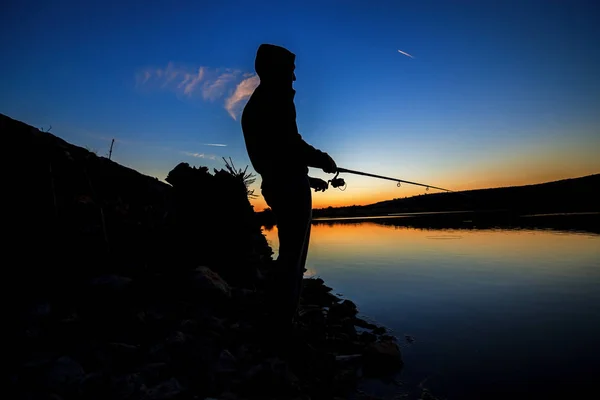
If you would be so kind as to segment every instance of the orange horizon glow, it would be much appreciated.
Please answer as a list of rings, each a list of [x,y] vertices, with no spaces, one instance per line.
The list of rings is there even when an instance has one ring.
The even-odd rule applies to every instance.
[[[373,181],[379,181],[374,190],[360,186],[355,190],[350,189],[353,177],[345,176],[348,187],[345,192],[331,187],[327,192],[312,192],[313,209],[332,207],[359,206],[368,205],[383,201],[414,196],[427,193],[438,193],[441,191],[432,189],[428,192],[422,187],[407,185],[403,185],[399,188],[391,181],[380,181],[374,178]],[[571,171],[558,171],[534,173],[527,174],[523,172],[517,175],[510,176],[497,174],[495,179],[485,180],[485,173],[474,173],[470,182],[453,185],[448,179],[448,183],[440,183],[426,182],[438,186],[445,187],[452,190],[459,191],[506,187],[511,186],[520,186],[543,183],[573,178],[577,178],[600,173],[600,168],[595,170],[579,169]],[[249,200],[256,211],[261,211],[268,207],[258,188],[255,192],[259,197]]]
[[[600,142],[597,138],[589,142],[563,140],[555,141],[525,143],[518,148],[511,151],[504,149],[477,157],[466,156],[451,163],[435,157],[425,162],[417,161],[422,168],[415,167],[413,163],[407,163],[402,160],[391,161],[381,158],[379,162],[352,159],[345,156],[339,160],[340,166],[348,166],[355,170],[432,185],[458,191],[538,184],[572,178],[577,178],[600,173],[600,159],[597,155],[600,150]],[[420,194],[440,192],[431,188],[427,193],[424,187],[403,184],[398,188],[394,182],[390,181],[344,173],[339,175],[348,183],[346,190],[342,191],[330,187],[326,192],[313,193],[313,209],[356,205],[360,206],[398,198],[410,197]],[[252,201],[256,211],[261,211],[268,206],[260,196]],[[323,179],[331,179],[332,175],[323,174],[320,170],[311,170],[309,175]],[[582,130],[588,132],[593,131],[592,126]],[[260,195],[259,185],[255,193]]]

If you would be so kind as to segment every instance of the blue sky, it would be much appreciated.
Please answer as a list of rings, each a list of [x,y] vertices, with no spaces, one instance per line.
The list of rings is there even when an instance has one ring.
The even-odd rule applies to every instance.
[[[304,1],[300,2],[198,1],[69,1],[9,1],[4,3],[0,26],[3,58],[0,77],[0,112],[38,127],[52,126],[53,133],[73,143],[107,153],[111,138],[115,138],[114,160],[162,179],[179,162],[222,168],[221,156],[231,157],[240,168],[248,164],[239,121],[239,113],[257,81],[253,68],[255,50],[263,42],[285,46],[297,55],[296,105],[300,132],[308,142],[330,153],[340,166],[458,189],[530,183],[600,172],[600,45],[600,6],[591,1]],[[423,192],[418,188],[403,187],[367,178],[347,176],[348,190],[314,194],[315,206],[364,203]],[[414,59],[398,53],[398,49],[411,54]],[[322,172],[314,171],[313,176],[326,177]],[[260,209],[264,204],[260,199],[255,203]]]

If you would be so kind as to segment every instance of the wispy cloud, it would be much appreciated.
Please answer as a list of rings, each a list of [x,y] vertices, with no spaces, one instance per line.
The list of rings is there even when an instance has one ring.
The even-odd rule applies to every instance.
[[[216,155],[208,154],[193,152],[182,151],[181,153],[188,156],[196,158],[200,158],[205,159],[215,160],[216,159]]]
[[[210,80],[205,82],[202,90],[202,94],[204,99],[213,101],[217,99],[222,98],[225,94],[227,89],[233,81],[234,82],[239,75],[239,72],[235,71],[236,72],[228,72],[220,74],[214,81]]]
[[[410,54],[400,50],[398,50],[398,52],[404,55],[414,59],[414,57]]]
[[[199,83],[204,79],[205,73],[205,67],[200,67],[195,75],[189,74],[184,75],[183,80],[178,84],[178,88],[183,88],[184,94],[188,95],[192,94]],[[177,77],[177,73],[174,73],[169,76],[165,82],[171,81]],[[163,88],[165,85],[163,83]]]
[[[224,107],[230,116],[235,120],[246,101],[259,83],[259,79],[255,74],[239,70],[226,68],[222,69],[203,66],[192,68],[170,62],[165,68],[146,68],[139,71],[136,77],[137,83],[139,87],[167,90],[189,99],[199,99],[212,102],[222,100]]]
[[[258,85],[260,81],[258,75],[253,75],[243,80],[237,85],[235,90],[231,96],[226,99],[225,104],[225,108],[233,119],[236,120],[240,110],[248,99],[252,94]]]
[[[212,143],[205,143],[201,145],[207,146],[222,147],[226,147],[227,145],[228,144]]]

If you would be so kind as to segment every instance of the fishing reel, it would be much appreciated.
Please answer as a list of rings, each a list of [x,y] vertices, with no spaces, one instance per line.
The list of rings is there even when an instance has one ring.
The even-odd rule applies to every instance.
[[[328,182],[332,187],[336,188],[340,188],[340,190],[344,191],[346,188],[346,184],[343,178],[338,178],[339,174],[339,170],[334,177],[330,180]]]

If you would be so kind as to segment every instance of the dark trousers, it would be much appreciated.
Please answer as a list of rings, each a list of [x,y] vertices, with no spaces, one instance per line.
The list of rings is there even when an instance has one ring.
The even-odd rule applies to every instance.
[[[279,180],[262,180],[261,191],[266,202],[275,215],[278,230],[279,244],[279,254],[277,261],[276,297],[272,300],[282,302],[276,307],[285,323],[291,323],[296,313],[301,292],[302,282],[308,250],[310,236],[312,212],[312,196],[308,178],[305,174],[304,176],[289,177]]]

